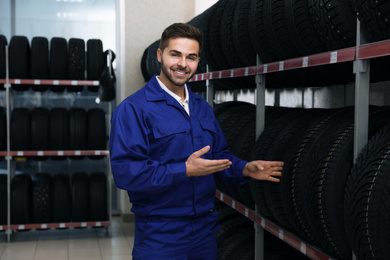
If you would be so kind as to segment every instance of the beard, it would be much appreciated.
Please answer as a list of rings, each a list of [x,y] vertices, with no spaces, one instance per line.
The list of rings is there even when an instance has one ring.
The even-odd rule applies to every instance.
[[[169,68],[166,66],[165,65],[162,56],[161,59],[161,68],[162,72],[167,79],[173,84],[177,86],[181,87],[191,79],[195,72],[189,73],[190,72],[189,70],[184,68],[180,68],[179,66],[174,66],[170,68]],[[171,73],[173,72],[171,71],[179,71],[187,74],[183,74],[183,77],[177,77]]]

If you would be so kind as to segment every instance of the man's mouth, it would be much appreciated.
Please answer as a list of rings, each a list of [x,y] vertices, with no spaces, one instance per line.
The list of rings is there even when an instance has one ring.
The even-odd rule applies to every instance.
[[[184,71],[174,70],[173,71],[178,74],[183,75],[188,74]]]

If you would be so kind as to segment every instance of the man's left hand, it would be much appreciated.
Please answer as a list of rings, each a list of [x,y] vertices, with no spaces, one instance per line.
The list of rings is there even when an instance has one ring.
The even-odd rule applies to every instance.
[[[280,182],[280,179],[276,177],[281,177],[284,163],[279,161],[264,161],[258,160],[256,161],[252,161],[247,163],[244,168],[243,171],[243,175],[246,177],[250,177],[257,180],[265,180],[273,182]]]

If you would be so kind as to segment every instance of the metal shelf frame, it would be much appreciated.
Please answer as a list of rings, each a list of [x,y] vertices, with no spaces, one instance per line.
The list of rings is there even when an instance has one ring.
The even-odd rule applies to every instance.
[[[15,224],[11,224],[11,177],[13,173],[14,166],[11,164],[13,157],[50,156],[106,156],[107,164],[109,164],[108,156],[110,151],[106,150],[84,150],[74,151],[70,150],[58,151],[11,151],[10,136],[10,114],[11,104],[10,100],[11,92],[11,84],[16,85],[55,85],[92,86],[100,86],[100,81],[84,80],[57,80],[35,79],[9,79],[9,58],[8,45],[5,46],[6,70],[6,79],[0,79],[0,84],[3,84],[6,92],[6,119],[7,151],[0,151],[0,156],[4,156],[7,162],[7,225],[0,225],[0,231],[4,231],[7,236],[7,242],[11,241],[12,230],[46,229],[51,228],[62,228],[103,227],[107,227],[107,237],[112,237],[111,216],[111,180],[109,176],[112,168],[108,167],[107,178],[108,221],[71,222],[63,223]],[[107,103],[108,113],[111,114],[111,107],[109,103]],[[108,121],[107,125],[109,130],[110,125]]]

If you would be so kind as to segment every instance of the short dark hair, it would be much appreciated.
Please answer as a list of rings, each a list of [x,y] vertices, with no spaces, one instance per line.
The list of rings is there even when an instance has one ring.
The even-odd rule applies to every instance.
[[[166,28],[161,35],[160,44],[159,48],[160,48],[162,52],[168,45],[168,43],[170,39],[181,38],[186,38],[196,40],[199,44],[199,56],[200,54],[202,49],[203,43],[203,36],[201,31],[195,27],[191,25],[183,23],[174,23]]]

